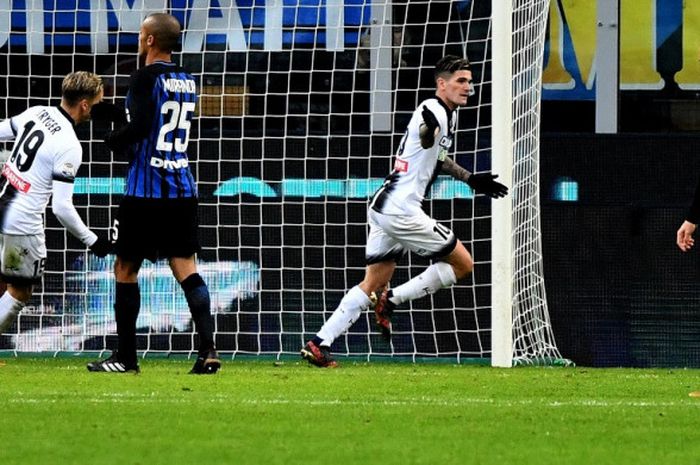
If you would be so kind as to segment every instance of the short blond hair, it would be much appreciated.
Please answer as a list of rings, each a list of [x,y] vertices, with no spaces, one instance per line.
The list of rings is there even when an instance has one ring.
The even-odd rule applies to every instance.
[[[68,105],[73,106],[83,99],[91,100],[98,96],[104,87],[101,77],[93,73],[85,71],[78,71],[69,74],[63,79],[62,86],[62,97]]]

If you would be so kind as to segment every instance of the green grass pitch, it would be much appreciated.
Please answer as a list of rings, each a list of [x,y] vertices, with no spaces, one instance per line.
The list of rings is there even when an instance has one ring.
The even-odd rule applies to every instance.
[[[0,465],[65,464],[95,465],[104,464],[165,465],[270,464],[382,464],[499,464],[700,464],[700,398],[689,397],[689,392],[700,390],[700,370],[650,370],[567,368],[525,368],[505,369],[441,364],[365,363],[344,362],[337,370],[320,370],[295,361],[228,361],[217,376],[188,376],[191,361],[146,358],[140,375],[92,374],[85,370],[85,358],[36,359],[0,357]]]

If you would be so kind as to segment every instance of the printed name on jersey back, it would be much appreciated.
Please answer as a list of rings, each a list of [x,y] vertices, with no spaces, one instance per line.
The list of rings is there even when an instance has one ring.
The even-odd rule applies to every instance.
[[[61,130],[62,129],[58,122],[53,118],[49,115],[48,111],[44,110],[38,115],[39,121],[43,123],[46,128],[50,131],[52,135]]]
[[[31,184],[23,179],[18,175],[11,169],[9,164],[5,164],[2,170],[2,174],[14,188],[21,192],[26,193],[30,190]]]
[[[409,165],[407,161],[402,159],[396,158],[394,166],[394,171],[399,172],[407,172],[408,170],[408,165]]]
[[[185,80],[183,79],[169,78],[163,80],[163,86],[166,90],[170,92],[191,93],[193,94],[196,93],[196,85],[194,81],[189,79]]]

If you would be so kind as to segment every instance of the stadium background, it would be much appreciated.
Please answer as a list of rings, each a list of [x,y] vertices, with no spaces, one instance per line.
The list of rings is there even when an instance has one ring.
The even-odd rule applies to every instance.
[[[220,349],[249,352],[297,350],[303,338],[278,331],[320,327],[322,310],[331,311],[347,287],[361,279],[365,233],[366,197],[342,192],[333,196],[322,190],[280,191],[286,179],[379,179],[386,175],[398,136],[369,134],[368,74],[357,71],[357,48],[341,54],[311,49],[313,38],[294,52],[270,52],[183,54],[183,62],[210,89],[236,88],[242,84],[241,72],[259,74],[258,88],[247,89],[247,99],[231,98],[227,116],[221,120],[200,115],[190,149],[201,185],[203,262],[239,263],[232,279],[261,283],[259,292],[234,296],[225,312],[217,313],[217,328],[235,334],[218,340]],[[696,253],[683,255],[674,248],[675,234],[700,173],[696,137],[691,134],[595,136],[588,134],[548,134],[542,140],[543,232],[545,275],[553,328],[562,354],[585,366],[700,366],[699,263]],[[0,116],[9,116],[58,94],[61,76],[75,69],[90,69],[104,75],[129,73],[135,66],[135,39],[126,35],[116,54],[91,54],[88,33],[83,44],[59,41],[74,36],[71,28],[46,40],[52,55],[28,55],[22,39],[22,18],[18,14],[12,35],[0,49],[0,95],[7,95]],[[47,268],[68,272],[46,275],[43,309],[56,308],[55,314],[25,318],[22,331],[76,317],[62,312],[67,302],[110,308],[103,284],[71,279],[71,271],[84,266],[81,247],[65,235],[49,212],[47,241],[52,249],[69,249],[65,256],[50,255]],[[659,121],[655,126],[631,111],[622,125],[630,128],[693,129],[694,112],[680,124],[676,115],[658,113],[658,107],[672,109],[674,101],[693,102],[696,96],[666,81],[666,88],[623,93],[623,107],[652,105]],[[427,353],[455,350],[450,339],[437,339],[429,333],[451,322],[452,295],[440,294],[431,302],[434,312],[416,312],[411,321],[418,336],[395,343]],[[429,67],[442,52],[445,32],[440,26],[461,3],[436,3],[423,30],[425,43],[418,54],[416,46],[407,48],[401,58],[415,65]],[[586,130],[591,126],[585,92],[577,103],[554,100],[543,104],[544,127],[553,130]],[[107,227],[117,198],[118,185],[76,196],[92,227]],[[397,78],[395,131],[401,135],[413,106],[402,107],[402,91],[412,95],[417,87],[430,87],[430,75],[407,69]],[[88,160],[80,175],[101,178],[119,177],[124,165],[113,165],[103,146],[94,142],[85,145]],[[187,350],[192,340],[180,321],[167,321],[177,329],[160,337],[141,337],[141,348]],[[449,188],[446,195],[430,202],[434,217],[448,220],[454,211],[470,211],[473,199],[451,201]],[[464,220],[451,224],[460,238],[469,242],[473,226],[488,231],[489,223]],[[488,333],[464,331],[460,345],[477,349],[490,343]],[[478,118],[489,119],[487,108],[462,110],[459,125],[467,128]],[[454,296],[467,308],[488,305],[487,296],[466,292]],[[270,88],[279,95],[310,87],[312,100],[263,97]],[[266,184],[234,185],[228,196],[221,181],[242,177],[261,180]],[[426,263],[414,258],[395,277],[399,282]],[[126,79],[107,81],[109,95],[124,96]],[[80,130],[82,140],[96,140],[105,128],[98,125]],[[457,146],[458,160],[469,167],[474,146]],[[358,43],[366,18],[360,14],[356,25],[345,30]],[[288,70],[290,78],[272,82],[264,76],[269,69]],[[361,349],[366,338],[350,336],[344,343]],[[364,163],[345,159],[358,152],[370,155]],[[330,119],[328,113],[345,113],[350,106],[357,115]],[[85,350],[101,346],[101,335],[86,342]],[[318,310],[304,315],[282,310],[301,307]],[[476,24],[469,34],[481,38],[487,32]],[[470,49],[470,58],[477,62],[484,49]],[[477,201],[476,210],[487,212],[489,203]],[[12,349],[10,339],[0,340],[0,349]],[[370,322],[364,318],[358,322],[360,333]],[[672,58],[679,52],[663,42]],[[250,111],[245,118],[240,115],[242,105]],[[303,202],[306,196],[318,198],[319,202]],[[478,318],[488,325],[488,311]],[[229,69],[220,69],[222,54]],[[88,264],[108,269],[103,262]],[[417,9],[410,15],[428,15]]]

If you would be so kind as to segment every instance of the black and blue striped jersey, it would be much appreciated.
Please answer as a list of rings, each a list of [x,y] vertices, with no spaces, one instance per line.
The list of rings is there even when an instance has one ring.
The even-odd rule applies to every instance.
[[[192,120],[197,102],[197,92],[195,78],[174,63],[157,61],[132,73],[126,101],[128,123],[110,135],[110,145],[119,147],[127,154],[129,161],[125,195],[131,197],[168,199],[197,197],[197,191],[195,181],[190,169],[187,151]]]

